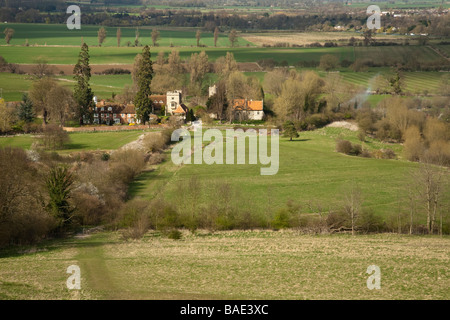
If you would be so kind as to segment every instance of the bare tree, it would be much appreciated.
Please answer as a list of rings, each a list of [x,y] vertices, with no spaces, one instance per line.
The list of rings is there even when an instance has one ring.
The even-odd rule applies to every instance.
[[[121,28],[118,28],[117,31],[116,35],[117,39],[117,46],[120,47],[121,40],[122,34]]]
[[[347,215],[351,223],[351,228],[352,234],[354,236],[356,227],[356,222],[361,213],[362,205],[362,196],[360,187],[356,184],[354,182],[350,187],[348,191],[344,195],[344,211]]]
[[[280,69],[276,69],[265,74],[264,79],[263,86],[264,84],[264,90],[268,93],[278,96],[281,94],[282,86],[283,82],[287,80],[289,76],[289,72],[286,68],[282,68]]]
[[[238,70],[238,66],[233,54],[234,53],[228,52],[227,53],[225,57],[221,57],[217,59],[215,65],[215,69],[216,73],[218,73],[221,78],[226,79],[227,79],[229,75],[233,72]]]
[[[157,43],[160,39],[160,33],[157,29],[153,29],[151,35],[153,46],[158,46],[158,43]]]
[[[206,74],[209,70],[209,64],[208,55],[204,52],[206,51],[203,51],[199,54],[195,53],[191,55],[191,58],[189,62],[190,75],[190,79],[191,83],[199,85],[201,85],[204,78]]]
[[[48,93],[46,99],[48,108],[52,118],[58,122],[62,128],[65,124],[66,120],[74,117],[76,105],[71,91],[59,85],[55,85]]]
[[[100,47],[103,43],[106,37],[106,35],[107,33],[105,28],[103,27],[101,27],[98,32],[98,43]]]
[[[48,61],[40,58],[34,61],[35,65],[32,70],[33,75],[38,79],[41,79],[46,76],[50,76],[53,75],[53,71],[51,67],[48,65]]]
[[[232,47],[235,47],[238,42],[238,35],[236,30],[234,28],[229,34],[229,40]]]
[[[139,34],[140,36],[139,30],[140,29],[136,28],[135,33],[135,41],[134,43],[135,47],[139,46]]]
[[[441,205],[442,196],[448,192],[445,180],[448,176],[448,168],[432,164],[425,156],[421,160],[422,162],[418,170],[413,175],[415,182],[415,189],[419,198],[419,200],[425,210],[427,219],[426,220],[426,225],[427,229],[430,234],[434,233],[437,215]],[[442,224],[442,211],[441,213],[440,219]],[[442,231],[442,225],[440,228],[440,234]]]
[[[172,51],[169,55],[168,60],[168,72],[173,75],[176,76],[183,72],[183,67],[181,59],[179,53],[179,51],[173,50]]]
[[[4,31],[5,36],[5,40],[7,44],[10,44],[10,42],[15,32],[14,29],[10,28],[6,28]]]
[[[33,103],[33,107],[35,108],[35,113],[42,112],[43,124],[46,125],[48,120],[49,115],[48,102],[48,92],[50,92],[52,88],[56,86],[56,82],[51,78],[45,77],[33,83],[29,94],[31,99]]]
[[[197,47],[201,46],[200,45],[201,35],[201,31],[199,30],[198,29],[196,33],[196,37]]]
[[[227,106],[228,106],[226,94],[226,85],[224,80],[220,80],[220,81],[216,83],[216,93],[209,99],[207,103],[208,111],[215,113],[218,120],[222,121],[226,111]]]
[[[217,47],[217,43],[219,36],[219,30],[217,26],[214,31],[214,46]]]

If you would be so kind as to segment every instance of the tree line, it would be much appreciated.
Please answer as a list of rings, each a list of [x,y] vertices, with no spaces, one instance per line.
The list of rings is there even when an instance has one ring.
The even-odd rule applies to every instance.
[[[350,14],[336,10],[319,14],[308,14],[300,11],[290,15],[282,14],[260,14],[252,13],[243,15],[223,13],[219,11],[206,13],[194,10],[176,10],[168,9],[162,10],[152,8],[138,11],[134,15],[122,11],[118,12],[89,12],[89,9],[83,10],[81,24],[131,27],[150,26],[191,27],[202,28],[207,31],[211,32],[217,27],[223,30],[235,29],[244,31],[251,30],[285,30],[308,31],[334,31],[334,26],[340,26],[346,29],[359,30],[364,29],[367,19],[367,15],[356,11]],[[395,27],[398,33],[403,34],[411,32],[424,33],[441,37],[446,37],[450,35],[449,31],[450,15],[431,15],[425,14],[395,18],[390,15],[383,16],[383,30],[389,30]],[[0,12],[0,21],[4,21],[20,23],[52,23],[61,24],[65,23],[68,17],[64,9],[58,13],[41,11],[34,9],[23,10],[16,8],[1,7]]]

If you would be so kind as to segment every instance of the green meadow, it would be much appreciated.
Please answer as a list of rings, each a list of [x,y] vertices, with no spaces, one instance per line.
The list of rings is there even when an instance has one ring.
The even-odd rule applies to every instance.
[[[407,184],[408,172],[417,167],[417,163],[401,160],[403,146],[396,144],[387,144],[368,138],[361,145],[369,150],[390,148],[399,156],[399,160],[387,160],[349,156],[335,152],[335,141],[340,138],[347,139],[355,143],[361,143],[357,138],[357,133],[347,129],[335,128],[323,128],[316,131],[300,132],[300,138],[292,141],[280,137],[279,158],[279,169],[276,175],[264,176],[260,175],[260,168],[267,166],[246,164],[240,165],[222,164],[202,165],[188,164],[177,166],[172,163],[168,153],[168,161],[153,170],[145,172],[132,183],[130,190],[131,196],[152,199],[162,194],[170,200],[176,199],[179,184],[195,177],[202,186],[201,192],[204,196],[203,200],[208,201],[212,186],[217,182],[227,182],[246,200],[242,205],[255,212],[263,214],[271,214],[276,210],[285,206],[290,199],[304,206],[301,210],[309,212],[308,204],[311,200],[326,210],[335,208],[341,205],[345,190],[350,184],[357,183],[361,188],[364,199],[364,206],[373,210],[376,214],[386,217],[392,213]]]
[[[445,75],[443,73],[435,72],[403,72],[404,86],[404,91],[408,93],[417,94],[439,94],[441,78]],[[121,93],[125,86],[132,86],[132,80],[131,75],[93,75],[90,82],[92,88],[96,96],[101,99],[106,99],[111,98],[112,94],[117,94]],[[0,87],[2,90],[2,95],[5,101],[21,101],[23,93],[28,92],[34,79],[28,75],[20,74],[0,73]],[[388,77],[394,74],[391,69],[383,68],[374,68],[369,71],[356,73],[346,70],[342,70],[338,73],[343,77],[344,81],[348,82],[363,89],[368,88],[371,84],[371,80],[380,74]],[[73,77],[68,75],[62,76],[58,74],[55,78],[59,84],[72,90],[74,85]],[[367,100],[374,106],[387,95],[370,95]],[[253,76],[259,79],[262,83],[266,72],[245,72],[245,76]],[[208,77],[212,81],[218,77],[214,74],[209,74]],[[325,77],[328,73],[319,71],[320,76]]]
[[[90,82],[91,87],[97,97],[105,99],[111,97],[113,93],[117,94],[121,92],[126,85],[132,85],[132,80],[131,75],[125,75],[92,75]],[[30,75],[22,74],[0,73],[0,87],[2,90],[2,94],[5,101],[20,101],[23,94],[29,91],[33,82],[33,78]],[[55,77],[59,84],[72,90],[75,84],[72,76],[61,76],[59,75]]]
[[[15,30],[14,36],[9,44],[14,45],[24,45],[27,41],[30,46],[37,45],[80,46],[83,41],[90,46],[98,46],[98,31],[102,26],[86,25],[82,25],[80,29],[69,30],[65,24],[36,24],[0,23],[0,31],[7,27]],[[196,33],[197,29],[191,28],[179,29],[161,28],[157,28],[160,32],[160,39],[158,43],[161,47],[178,46],[197,46]],[[121,27],[121,46],[126,47],[128,42],[134,45],[136,34],[136,28],[126,27]],[[107,32],[107,36],[102,45],[104,47],[117,47],[117,27],[104,27]],[[154,28],[150,27],[139,27],[139,40],[142,45],[152,45],[151,33]],[[214,46],[214,38],[213,33],[202,31],[200,45]],[[217,44],[220,47],[229,46],[228,34],[220,34]],[[239,42],[242,46],[251,43],[239,37]],[[4,39],[0,39],[0,44],[6,44]]]
[[[102,150],[106,151],[118,149],[124,145],[135,140],[144,133],[143,130],[132,130],[130,131],[106,132],[69,133],[70,140],[65,149],[60,151],[62,153],[66,153],[79,152],[87,150]],[[0,137],[0,147],[4,147],[8,146],[29,149],[34,141],[36,137],[30,134],[24,134],[22,135]]]
[[[264,59],[273,59],[278,62],[287,61],[291,66],[300,61],[320,61],[321,55],[330,54],[338,56],[340,60],[354,61],[358,59],[370,59],[376,63],[384,63],[387,58],[394,62],[401,62],[409,56],[415,56],[419,62],[435,62],[445,65],[449,62],[428,47],[418,46],[397,46],[363,47],[301,48],[273,48],[240,46],[235,48],[227,47],[208,47],[204,48],[192,47],[175,47],[162,46],[151,48],[152,58],[156,59],[158,51],[163,51],[167,54],[173,50],[178,50],[182,59],[187,59],[194,53],[205,51],[212,62],[218,58],[225,56],[227,52],[232,52],[237,62],[254,62]],[[51,64],[75,64],[80,50],[79,46],[64,47],[41,46],[36,47],[14,46],[3,46],[0,53],[9,63],[28,64],[33,64],[38,58],[46,60]],[[120,64],[132,64],[136,55],[142,52],[142,47],[100,47],[90,46],[90,63],[107,65]]]

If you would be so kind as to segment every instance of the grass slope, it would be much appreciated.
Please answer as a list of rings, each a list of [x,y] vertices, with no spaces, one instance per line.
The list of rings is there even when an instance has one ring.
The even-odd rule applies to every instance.
[[[35,247],[29,247],[0,252],[0,299],[209,299],[280,299],[284,300],[311,299],[449,299],[450,271],[448,263],[450,248],[450,238],[392,235],[388,234],[352,237],[347,235],[321,236],[304,236],[292,231],[275,232],[271,231],[234,232],[192,235],[184,232],[182,241],[169,240],[156,233],[148,233],[143,240],[128,242],[121,240],[119,233],[108,233],[96,234],[88,238],[50,241]],[[74,264],[81,267],[81,291],[72,292],[66,289],[67,267]],[[366,284],[369,276],[366,272],[368,266],[375,264],[381,268],[381,290],[369,290]]]
[[[69,133],[71,141],[66,147],[66,149],[59,151],[64,153],[77,152],[85,150],[112,150],[117,149],[126,144],[137,139],[143,133],[142,130],[134,130],[132,131],[104,132],[74,133]],[[0,137],[0,147],[4,147],[8,146],[29,149],[34,140],[34,135],[26,134],[24,135],[9,137]]]
[[[163,193],[168,199],[176,199],[179,184],[195,176],[204,185],[201,191],[207,201],[211,185],[218,181],[228,181],[246,200],[244,206],[260,214],[270,214],[282,207],[290,200],[303,204],[303,211],[309,211],[307,205],[309,201],[320,204],[325,209],[334,209],[342,204],[343,195],[347,186],[354,182],[358,183],[363,191],[364,206],[385,217],[393,213],[407,180],[407,173],[418,164],[399,160],[382,160],[348,156],[335,152],[335,139],[340,138],[348,139],[355,143],[360,143],[357,139],[357,134],[346,129],[332,128],[325,128],[310,132],[301,132],[299,139],[291,142],[284,138],[280,138],[279,158],[280,162],[278,174],[271,176],[260,176],[260,165],[205,165],[184,165],[178,168],[171,162],[169,153],[168,161],[154,170],[143,173],[130,187],[130,193],[135,196],[151,199]],[[362,146],[370,150],[385,148],[390,148],[400,155],[402,147],[398,145],[388,145],[369,139]]]

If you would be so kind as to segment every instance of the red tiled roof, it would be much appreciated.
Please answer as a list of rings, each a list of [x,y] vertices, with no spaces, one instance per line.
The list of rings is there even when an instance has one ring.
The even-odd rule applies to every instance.
[[[236,99],[234,100],[233,101],[233,109],[247,110],[252,111],[263,111],[263,101],[257,101],[242,99]]]
[[[183,104],[181,104],[171,113],[185,114],[187,113],[189,109]]]

